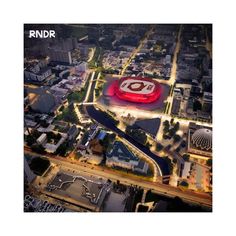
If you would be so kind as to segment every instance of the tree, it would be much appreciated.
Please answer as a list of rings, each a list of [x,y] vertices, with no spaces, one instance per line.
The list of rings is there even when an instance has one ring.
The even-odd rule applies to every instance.
[[[170,125],[168,120],[165,120],[163,123],[164,126],[163,131],[165,133],[169,132]]]
[[[183,180],[180,184],[180,186],[187,187],[189,186],[188,182],[184,181]]]
[[[186,161],[189,161],[190,155],[186,153],[181,157]]]
[[[181,147],[184,148],[186,145],[186,141],[184,139],[181,143]]]
[[[46,152],[45,153],[45,148],[41,145],[37,144],[33,144],[35,145],[32,145],[31,149],[33,149],[31,150],[40,154],[45,154]]]
[[[195,100],[193,104],[193,111],[201,110],[202,109],[202,105],[200,101],[196,100]]]
[[[163,139],[171,139],[171,137],[169,135],[163,134]]]
[[[179,130],[179,126],[180,126],[179,122],[176,122],[176,123],[173,128],[174,128],[175,131],[178,131]]]
[[[157,151],[161,151],[163,149],[163,145],[161,143],[157,143],[156,148]]]
[[[65,107],[63,106],[65,105],[62,105],[59,110],[59,111],[63,111]]]
[[[173,126],[174,123],[174,118],[172,118],[170,122]]]
[[[180,141],[181,137],[179,135],[175,134],[173,137],[174,143],[176,143]]]
[[[164,126],[163,132],[166,133],[169,131],[169,126]]]
[[[50,161],[46,159],[39,157],[37,157],[33,159],[32,160],[30,164],[30,168],[34,171],[35,174],[40,175],[41,175],[46,171],[50,164]]]
[[[147,136],[145,132],[140,129],[133,128],[132,126],[127,126],[126,129],[126,133],[133,138],[133,139],[142,144],[145,145],[147,141]]]
[[[65,156],[68,148],[68,144],[69,143],[65,142],[61,144],[57,149],[55,153],[55,154],[63,156]]]
[[[169,121],[167,120],[166,119],[163,123],[164,126],[169,126]]]
[[[153,147],[152,146],[152,144],[148,142],[147,142],[145,146],[149,148]]]
[[[171,137],[175,135],[176,131],[174,128],[172,128],[169,130],[169,134]]]
[[[212,165],[212,159],[208,159],[206,162],[207,165],[211,167]]]
[[[34,144],[35,140],[35,138],[33,136],[29,135],[28,136],[27,135],[25,139],[28,146],[30,146]]]

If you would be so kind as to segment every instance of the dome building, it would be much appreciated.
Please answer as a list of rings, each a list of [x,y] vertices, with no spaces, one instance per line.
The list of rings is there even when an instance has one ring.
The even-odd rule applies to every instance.
[[[195,131],[192,136],[192,141],[193,145],[202,150],[212,150],[212,131],[210,129],[204,128],[202,128]]]
[[[212,156],[212,129],[209,127],[200,126],[193,123],[190,123],[189,127],[188,140],[188,152],[191,153],[201,156],[206,157],[208,158]]]

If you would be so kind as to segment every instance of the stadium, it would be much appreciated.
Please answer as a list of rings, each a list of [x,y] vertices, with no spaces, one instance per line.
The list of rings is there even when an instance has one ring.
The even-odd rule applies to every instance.
[[[119,99],[137,103],[151,103],[155,101],[160,97],[161,93],[161,87],[159,83],[153,80],[148,78],[136,77],[124,77],[119,80],[117,80],[115,84],[114,89],[115,94]]]

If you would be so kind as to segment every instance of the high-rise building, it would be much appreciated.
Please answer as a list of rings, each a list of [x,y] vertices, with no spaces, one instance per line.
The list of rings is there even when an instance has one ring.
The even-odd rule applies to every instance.
[[[28,163],[25,157],[24,158],[24,177],[27,182],[30,183],[34,180],[36,176],[30,168]]]
[[[52,61],[66,63],[71,64],[72,62],[71,51],[63,50],[62,49],[50,48],[49,51],[50,60]]]

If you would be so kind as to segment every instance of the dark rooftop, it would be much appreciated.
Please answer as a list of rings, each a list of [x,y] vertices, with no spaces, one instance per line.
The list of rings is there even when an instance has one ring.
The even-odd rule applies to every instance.
[[[116,140],[113,146],[113,148],[110,153],[107,153],[107,157],[110,158],[113,156],[119,157],[117,158],[120,160],[129,162],[131,160],[136,161],[140,160],[135,156],[134,156],[132,152],[121,142],[117,141]]]
[[[160,119],[158,118],[152,118],[154,119],[150,119],[140,120],[135,122],[135,125],[139,127],[146,132],[154,136],[156,135],[159,129],[160,123]]]

